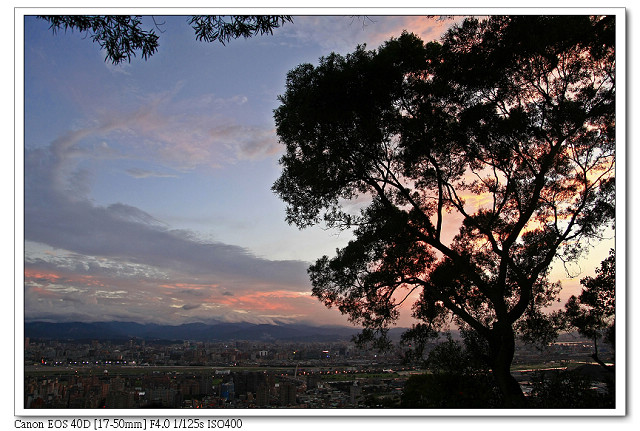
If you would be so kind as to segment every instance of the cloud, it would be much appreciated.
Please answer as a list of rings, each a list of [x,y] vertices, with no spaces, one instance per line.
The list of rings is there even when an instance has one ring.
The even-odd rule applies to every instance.
[[[218,143],[232,149],[236,160],[253,160],[273,156],[282,151],[282,148],[278,142],[276,135],[275,129],[267,129],[259,127],[235,124],[226,124],[211,128],[209,132],[214,140]]]
[[[208,94],[180,100],[178,90],[141,99],[135,111],[123,113],[120,107],[102,113],[99,123],[117,126],[120,141],[126,142],[135,141],[135,145],[126,148],[128,157],[155,162],[177,170],[191,170],[201,166],[216,167],[249,158],[253,159],[271,156],[277,143],[276,137],[272,125],[241,125],[231,116],[233,109],[240,107],[249,101],[246,96],[238,95],[227,98],[221,98]],[[148,173],[134,170],[133,175]]]
[[[25,318],[30,320],[46,318],[92,320],[122,319],[177,323],[215,318],[221,320],[265,320],[264,313],[273,311],[272,303],[293,310],[293,305],[285,306],[282,300],[295,302],[296,296],[272,296],[269,292],[308,291],[310,287],[306,271],[308,263],[295,260],[274,261],[256,256],[243,247],[203,239],[193,232],[172,229],[152,215],[133,206],[121,203],[97,205],[89,197],[91,175],[89,170],[79,168],[87,159],[113,156],[112,146],[96,144],[98,151],[95,155],[80,146],[96,129],[85,129],[64,134],[47,148],[25,149],[25,179],[24,228],[25,244]],[[233,135],[241,132],[232,130],[224,132]],[[84,188],[74,186],[82,181]],[[144,174],[134,169],[133,173]]]
[[[124,171],[132,177],[140,179],[153,177],[162,178],[177,178],[179,175],[164,173],[165,172],[154,171],[138,168],[131,168]]]
[[[260,280],[264,279],[290,286],[306,282],[305,263],[290,261],[275,262],[256,257],[242,247],[213,242],[197,242],[183,231],[170,230],[155,222],[154,217],[135,208],[118,203],[107,207],[95,206],[89,201],[56,200],[49,196],[34,204],[30,198],[25,205],[25,239],[83,255],[104,257],[169,269],[188,271],[195,274],[215,274]],[[42,207],[44,202],[48,203],[46,212]]]
[[[171,89],[163,92],[142,96],[133,91],[110,100],[105,100],[97,106],[87,103],[82,106],[87,117],[83,120],[76,120],[73,128],[56,138],[47,149],[59,164],[52,172],[69,183],[71,179],[69,168],[78,168],[77,160],[135,160],[160,165],[166,169],[149,170],[136,167],[129,168],[125,173],[136,178],[161,177],[173,176],[169,171],[187,172],[200,167],[218,167],[247,159],[257,159],[271,156],[277,152],[277,141],[273,124],[239,124],[235,116],[249,100],[244,94],[222,98],[210,93],[191,97],[180,97],[184,83],[178,83]],[[73,184],[67,183],[67,187],[85,184],[80,179]]]
[[[140,322],[169,323],[183,323],[187,321],[205,321],[210,320],[263,322],[265,315],[273,315],[276,311],[291,319],[299,314],[309,319],[309,312],[317,314],[316,301],[309,298],[307,285],[299,285],[296,290],[283,289],[281,285],[267,280],[255,280],[239,277],[221,276],[213,274],[194,274],[190,272],[129,263],[116,259],[89,256],[58,250],[44,258],[31,258],[27,252],[24,277],[25,299],[25,319],[30,320],[48,319],[67,320],[70,316],[87,321],[100,321],[112,319],[116,316]]]

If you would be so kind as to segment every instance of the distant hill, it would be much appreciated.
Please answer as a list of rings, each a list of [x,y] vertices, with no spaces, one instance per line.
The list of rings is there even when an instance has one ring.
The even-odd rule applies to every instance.
[[[281,324],[223,323],[224,322],[210,324],[200,323],[193,323],[174,326],[153,324],[142,324],[131,322],[95,322],[91,323],[75,322],[66,322],[54,323],[38,321],[34,322],[25,322],[25,336],[34,339],[79,340],[123,340],[134,338],[149,340],[180,341],[184,340],[199,341],[226,341],[237,340],[260,341],[315,341],[348,340],[360,330],[356,328],[333,326],[316,326],[300,324]]]

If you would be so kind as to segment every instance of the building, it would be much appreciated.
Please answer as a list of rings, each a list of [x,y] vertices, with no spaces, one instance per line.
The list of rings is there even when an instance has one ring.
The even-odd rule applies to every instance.
[[[280,383],[279,392],[279,398],[281,406],[292,406],[296,405],[296,392],[297,392],[295,383],[290,382]]]

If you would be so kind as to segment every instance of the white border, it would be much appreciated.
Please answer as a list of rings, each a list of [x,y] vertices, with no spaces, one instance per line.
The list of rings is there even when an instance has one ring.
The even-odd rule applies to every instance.
[[[24,103],[23,99],[24,77],[23,63],[24,59],[24,15],[47,14],[95,14],[102,10],[110,14],[159,14],[177,15],[210,12],[233,14],[248,13],[244,7],[222,8],[103,8],[84,7],[72,8],[24,8],[18,7],[14,9],[15,50],[14,54],[15,76],[14,124],[15,144],[15,238],[14,313],[15,321],[14,350],[14,415],[26,420],[44,417],[116,417],[120,418],[179,417],[214,417],[218,418],[245,417],[366,417],[520,417],[524,416],[561,417],[625,416],[627,409],[626,354],[619,354],[616,359],[617,403],[616,409],[604,410],[546,410],[428,409],[386,409],[382,410],[356,409],[255,409],[215,409],[198,411],[178,409],[150,410],[93,410],[79,409],[38,411],[24,408],[24,340],[24,316],[23,259],[24,255],[23,198],[23,147]],[[626,179],[626,56],[626,13],[624,8],[558,7],[514,8],[510,7],[432,8],[414,7],[402,8],[352,7],[335,9],[322,7],[265,8],[251,8],[252,13],[286,13],[292,15],[410,15],[435,14],[462,15],[537,14],[607,14],[616,16],[617,108],[617,155],[616,178]],[[617,181],[616,230],[618,321],[629,323],[626,319],[626,216],[627,210],[625,181]],[[619,323],[616,327],[618,344],[616,349],[621,353],[626,352],[626,325]]]

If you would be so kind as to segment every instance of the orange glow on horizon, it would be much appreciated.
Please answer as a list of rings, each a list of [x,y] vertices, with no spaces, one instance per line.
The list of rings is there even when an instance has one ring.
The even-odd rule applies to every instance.
[[[96,276],[88,275],[82,275],[74,274],[65,276],[52,272],[43,272],[35,270],[25,269],[24,276],[25,281],[29,281],[44,284],[58,284],[62,283],[72,285],[80,285],[91,286],[106,287],[107,285]]]
[[[49,273],[37,271],[38,270],[25,269],[24,274],[24,278],[27,279],[44,280],[48,281],[55,280],[60,280],[62,277],[58,274],[51,272]]]
[[[305,301],[315,301],[308,292],[296,292],[280,290],[278,291],[267,291],[250,293],[239,296],[225,296],[221,298],[212,299],[206,302],[232,306],[244,310],[284,311],[293,311],[297,309],[292,303],[285,300],[295,300],[302,299]]]

